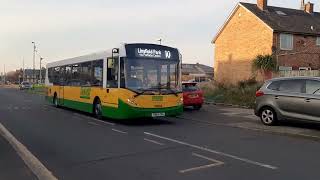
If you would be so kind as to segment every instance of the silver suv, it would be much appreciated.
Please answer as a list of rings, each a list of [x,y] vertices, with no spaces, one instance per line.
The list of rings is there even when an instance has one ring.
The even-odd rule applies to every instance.
[[[287,119],[303,120],[312,121],[320,121],[320,78],[312,77],[296,77],[292,78],[278,78],[267,81],[256,93],[255,114],[260,117],[263,124],[270,126],[275,124],[278,120]]]

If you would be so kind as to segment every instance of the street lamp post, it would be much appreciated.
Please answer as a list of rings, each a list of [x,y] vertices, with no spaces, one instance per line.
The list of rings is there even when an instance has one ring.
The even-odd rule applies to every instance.
[[[32,42],[33,46],[33,74],[32,72],[33,76],[32,74],[33,78],[33,82],[35,82],[35,57],[36,47],[36,43],[34,42]]]
[[[39,69],[40,75],[39,73],[40,85],[42,82],[42,62],[43,58],[41,56],[40,58],[40,71]]]
[[[5,85],[6,82],[6,76],[5,63],[4,65],[4,69],[3,76],[3,81]]]

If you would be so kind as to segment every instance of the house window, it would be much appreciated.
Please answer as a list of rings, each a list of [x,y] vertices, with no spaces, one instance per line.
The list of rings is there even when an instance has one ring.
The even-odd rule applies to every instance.
[[[320,37],[317,37],[316,41],[316,45],[319,46],[320,46]]]
[[[283,50],[292,50],[293,48],[293,35],[291,34],[280,34],[280,49]]]

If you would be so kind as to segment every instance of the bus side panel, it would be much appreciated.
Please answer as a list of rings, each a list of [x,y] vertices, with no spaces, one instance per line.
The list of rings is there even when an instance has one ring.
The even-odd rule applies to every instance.
[[[48,89],[47,94],[48,92],[47,97],[47,101],[53,104],[53,102],[54,94],[56,93],[58,98],[60,97],[59,92],[59,86],[49,86]]]
[[[66,86],[64,88],[64,106],[70,108],[85,112],[92,113],[92,102],[90,96],[90,95],[85,96],[81,96],[82,87],[78,87]],[[88,86],[87,90],[89,88]]]

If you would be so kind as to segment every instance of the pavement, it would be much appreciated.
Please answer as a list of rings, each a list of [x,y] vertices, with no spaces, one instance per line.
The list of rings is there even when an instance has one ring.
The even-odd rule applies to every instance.
[[[7,140],[0,136],[0,178],[1,180],[22,179],[31,180],[35,180],[36,178],[29,168],[27,167],[23,161],[12,147]]]
[[[88,114],[64,108],[56,108],[46,103],[43,96],[8,88],[0,88],[0,123],[11,132],[14,137],[57,179],[111,179],[115,180],[136,179],[143,180],[170,179],[213,179],[226,180],[232,179],[261,180],[266,179],[281,180],[285,179],[296,180],[318,179],[318,175],[320,143],[316,137],[318,132],[315,124],[286,123],[275,127],[266,127],[260,124],[259,120],[253,116],[251,111],[238,108],[234,109],[218,106],[206,106],[200,111],[187,110],[183,115],[177,118],[145,119],[122,121],[102,120],[96,120]],[[0,141],[0,148],[6,153],[14,151],[3,147],[11,147]],[[40,174],[35,173],[33,176],[22,175],[26,178],[14,177],[4,179],[31,179]],[[12,160],[23,162],[18,154],[13,154]],[[19,172],[19,167],[10,167],[11,172]],[[0,172],[5,172],[7,167],[0,166]],[[313,136],[303,136],[302,133],[309,133]],[[38,172],[33,169],[29,169],[29,172]]]

